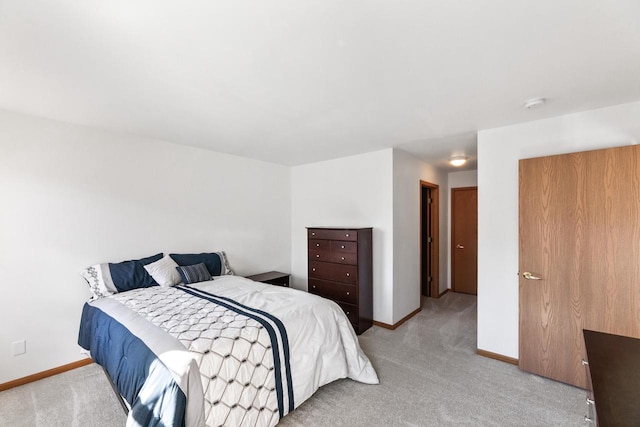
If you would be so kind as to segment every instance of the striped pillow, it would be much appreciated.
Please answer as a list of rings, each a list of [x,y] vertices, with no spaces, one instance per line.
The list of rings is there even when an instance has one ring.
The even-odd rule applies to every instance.
[[[188,284],[212,280],[212,277],[204,263],[200,263],[194,265],[184,266],[180,266],[176,267],[176,269],[180,275],[184,284]]]

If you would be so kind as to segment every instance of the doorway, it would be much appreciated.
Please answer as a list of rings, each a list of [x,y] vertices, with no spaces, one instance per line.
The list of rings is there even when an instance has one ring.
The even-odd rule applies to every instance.
[[[451,188],[451,275],[452,291],[477,295],[477,187]]]
[[[420,181],[420,230],[421,290],[421,295],[434,298],[440,298],[438,278],[439,272],[439,186],[425,181]]]

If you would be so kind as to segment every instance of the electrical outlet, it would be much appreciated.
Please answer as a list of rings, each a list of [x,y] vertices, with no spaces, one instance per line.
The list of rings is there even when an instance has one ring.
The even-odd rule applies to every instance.
[[[26,340],[19,340],[21,341],[16,341],[12,343],[12,348],[13,356],[17,356],[26,353]]]

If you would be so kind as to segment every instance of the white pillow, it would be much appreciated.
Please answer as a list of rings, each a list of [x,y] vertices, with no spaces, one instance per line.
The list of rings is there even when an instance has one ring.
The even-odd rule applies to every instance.
[[[92,296],[89,301],[95,300],[118,293],[118,291],[112,280],[108,263],[103,263],[101,264],[96,264],[85,269],[79,274],[86,280],[89,285]]]
[[[158,284],[163,287],[169,287],[174,286],[182,282],[181,276],[176,269],[179,265],[168,255],[167,255],[157,261],[143,266],[148,273],[149,273]]]

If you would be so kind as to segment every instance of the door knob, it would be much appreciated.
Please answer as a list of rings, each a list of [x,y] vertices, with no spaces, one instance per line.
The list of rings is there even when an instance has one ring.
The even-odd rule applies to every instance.
[[[458,249],[464,249],[464,245],[460,244],[457,244],[456,247]]]
[[[523,277],[528,280],[542,280],[542,278],[534,275],[532,273],[528,272],[523,272]]]

